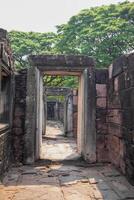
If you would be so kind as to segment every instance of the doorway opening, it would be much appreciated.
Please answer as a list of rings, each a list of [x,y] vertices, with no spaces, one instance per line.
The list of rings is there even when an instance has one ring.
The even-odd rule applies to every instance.
[[[45,111],[45,130],[43,131],[42,150],[41,155],[41,159],[54,160],[72,160],[76,159],[80,157],[80,154],[78,153],[77,142],[77,122],[78,100],[78,83],[79,81],[77,76],[54,76],[56,75],[51,76],[45,75],[43,79],[44,81],[44,87],[43,89],[44,93],[43,95]],[[46,84],[46,80],[48,79],[49,84]]]

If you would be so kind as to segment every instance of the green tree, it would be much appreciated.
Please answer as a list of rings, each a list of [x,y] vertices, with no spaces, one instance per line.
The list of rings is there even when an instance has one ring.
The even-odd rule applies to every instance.
[[[54,33],[42,33],[30,32],[26,32],[12,31],[9,33],[9,37],[11,42],[11,46],[13,50],[15,61],[16,70],[17,69],[28,68],[28,64],[27,57],[31,54],[50,54],[55,53],[55,49],[54,48],[57,37],[58,36]]]
[[[131,52],[134,48],[134,3],[126,2],[120,4],[107,6],[96,7],[89,9],[82,10],[78,15],[71,17],[68,23],[63,25],[57,26],[58,39],[57,46],[58,51],[64,54],[82,54],[94,57],[98,68],[108,67],[113,60],[114,59],[124,53]]]
[[[91,56],[96,60],[96,68],[103,68],[108,67],[113,60],[122,54],[130,52],[134,50],[134,3],[125,2],[119,4],[106,6],[96,7],[88,9],[83,10],[77,15],[71,17],[68,23],[57,26],[57,33],[43,33],[11,31],[9,34],[12,47],[14,53],[16,69],[19,69],[29,67],[27,60],[28,55],[33,54],[73,54],[77,55],[80,54],[84,55]],[[78,79],[74,77],[47,76],[43,79],[45,84],[51,86],[69,86],[76,87],[78,84]]]

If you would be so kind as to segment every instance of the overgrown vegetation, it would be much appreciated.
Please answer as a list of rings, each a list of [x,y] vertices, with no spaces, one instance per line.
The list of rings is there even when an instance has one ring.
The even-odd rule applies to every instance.
[[[15,31],[11,31],[9,34],[16,62],[16,68],[18,69],[28,67],[27,57],[31,54],[73,54],[77,55],[80,54],[94,57],[96,61],[96,68],[104,68],[108,67],[113,60],[122,54],[134,51],[134,3],[125,2],[119,4],[107,6],[96,7],[88,9],[82,10],[78,15],[71,17],[68,23],[57,26],[57,33],[43,33],[27,32],[29,33]],[[68,85],[70,78],[69,77],[67,82],[65,79],[65,86]],[[54,83],[50,81],[51,85]]]

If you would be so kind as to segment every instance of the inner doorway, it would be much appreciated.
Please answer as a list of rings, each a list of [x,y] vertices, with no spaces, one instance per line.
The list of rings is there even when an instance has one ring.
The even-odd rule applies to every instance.
[[[72,160],[77,159],[81,156],[78,152],[77,143],[78,143],[77,136],[77,119],[78,111],[77,113],[78,107],[78,77],[74,76],[66,76],[58,77],[54,75],[55,76],[47,77],[46,75],[45,80],[49,77],[49,84],[46,84],[46,81],[44,81],[44,102],[46,109],[46,126],[43,137],[41,159],[54,160]],[[55,82],[52,81],[55,80]]]
[[[25,163],[28,164],[34,163],[34,161],[40,158],[40,151],[42,142],[43,114],[42,112],[43,108],[43,102],[42,98],[43,94],[43,77],[44,73],[47,75],[73,75],[79,77],[78,98],[78,127],[77,125],[78,133],[78,149],[79,153],[83,156],[83,158],[89,162],[96,162],[96,142],[95,119],[95,86],[94,63],[93,59],[85,56],[71,56],[55,55],[57,56],[49,55],[42,55],[40,56],[30,56],[29,59],[31,67],[28,69],[27,88],[26,111],[26,117],[25,128],[26,132],[24,140],[25,152]],[[31,119],[29,122],[29,118]]]

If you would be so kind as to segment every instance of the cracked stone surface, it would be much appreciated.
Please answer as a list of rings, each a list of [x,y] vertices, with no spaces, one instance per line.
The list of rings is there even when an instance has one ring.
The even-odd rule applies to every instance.
[[[51,153],[46,151],[47,155],[49,159],[45,160],[40,160],[33,165],[26,165],[17,167],[13,166],[10,170],[5,176],[2,183],[0,183],[0,200],[65,200],[129,200],[134,200],[134,187],[129,184],[125,177],[120,174],[115,168],[110,165],[95,164],[91,164],[85,163],[82,159],[78,158],[75,141],[73,144],[71,138],[69,139],[64,138],[62,134],[58,131],[62,127],[57,127],[55,131],[52,131],[53,127],[49,127],[49,139],[45,138],[46,142],[45,144],[49,151],[51,148]],[[76,154],[75,160],[71,159],[67,159],[69,154]],[[57,150],[59,146],[56,146],[56,142],[62,144],[62,151]],[[71,145],[70,150],[65,146],[69,140]],[[50,134],[50,130],[55,133],[57,129],[57,134]],[[66,154],[62,158],[61,154]],[[45,136],[48,137],[48,135]]]
[[[121,200],[134,199],[134,187],[130,185],[124,177],[110,165],[85,165],[87,167],[84,167],[84,162],[79,160],[80,161],[65,162],[51,162],[50,164],[44,161],[37,162],[34,166],[30,166],[12,167],[3,180],[2,184],[0,186],[0,200],[50,200],[54,199],[59,200]],[[83,163],[83,167],[79,167],[79,163]],[[117,172],[118,176],[114,173]]]

